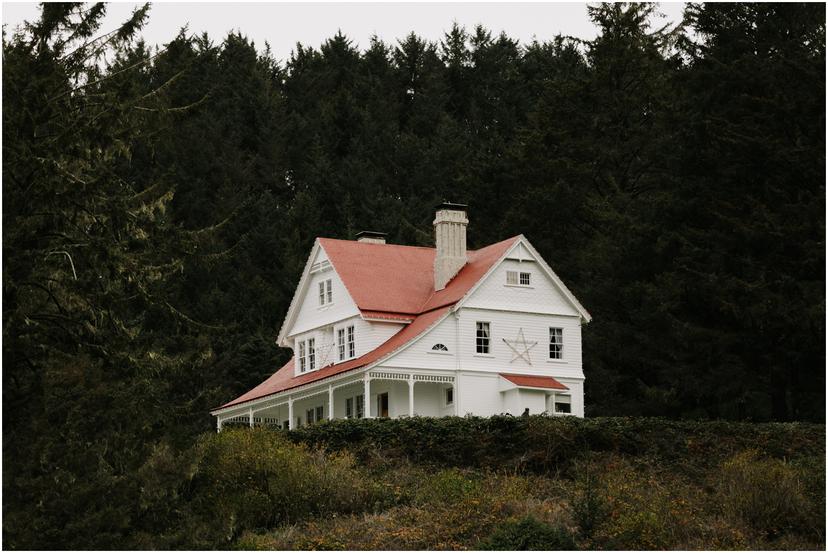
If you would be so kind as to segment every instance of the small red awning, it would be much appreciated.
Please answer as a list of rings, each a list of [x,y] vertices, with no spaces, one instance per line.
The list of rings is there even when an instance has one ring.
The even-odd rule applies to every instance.
[[[568,387],[556,380],[555,378],[542,376],[520,375],[499,373],[500,376],[519,387],[544,388],[554,390],[568,390]]]

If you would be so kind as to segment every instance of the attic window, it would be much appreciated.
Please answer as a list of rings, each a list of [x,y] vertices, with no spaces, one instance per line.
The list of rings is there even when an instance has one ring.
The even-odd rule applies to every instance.
[[[319,305],[322,306],[332,303],[332,285],[331,278],[323,281],[319,282]]]
[[[440,343],[436,343],[431,349],[434,351],[447,352],[449,351],[447,347],[444,344]]]
[[[531,273],[527,272],[510,271],[506,271],[506,284],[512,286],[529,286],[531,283]]]

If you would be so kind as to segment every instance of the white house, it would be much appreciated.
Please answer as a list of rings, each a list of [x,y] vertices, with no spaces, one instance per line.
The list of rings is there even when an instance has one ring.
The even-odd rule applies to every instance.
[[[592,318],[522,234],[477,250],[466,250],[466,205],[444,203],[438,207],[434,223],[436,248],[387,245],[383,234],[363,232],[353,241],[317,238],[277,338],[278,344],[293,351],[293,358],[268,379],[241,396],[212,411],[220,431],[224,422],[241,421],[251,424],[275,424],[290,428],[334,418],[513,414],[537,413],[584,415],[581,327]]]

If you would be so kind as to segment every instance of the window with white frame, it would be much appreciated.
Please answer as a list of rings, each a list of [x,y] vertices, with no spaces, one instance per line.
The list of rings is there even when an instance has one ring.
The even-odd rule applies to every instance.
[[[307,369],[306,361],[307,363],[306,354],[306,344],[304,341],[300,341],[298,345],[299,369],[300,373],[304,373]]]
[[[345,339],[345,328],[341,328],[337,330],[337,337],[338,357],[340,361],[345,359],[346,346]]]
[[[550,327],[549,332],[549,359],[563,359],[563,339],[562,341],[563,328],[558,328]]]
[[[554,403],[554,412],[557,414],[571,414],[571,396],[566,396],[556,395]]]
[[[445,389],[445,405],[448,406],[453,405],[453,395],[454,390],[453,387],[450,387]]]
[[[527,272],[511,271],[506,271],[506,284],[514,286],[529,286],[531,283],[531,273]]]
[[[316,366],[315,343],[315,339],[310,337],[307,341],[308,361],[308,370],[311,371],[315,370]]]
[[[441,343],[433,344],[432,351],[443,352],[447,352],[449,351],[446,345],[445,345]]]
[[[319,281],[318,288],[319,305],[322,306],[332,303],[332,279],[328,279],[320,282]]]
[[[352,325],[338,329],[337,332],[337,344],[339,361],[350,359],[355,357],[355,327]]]
[[[315,412],[313,408],[306,410],[306,416],[307,424],[309,425],[314,423],[315,421]]]
[[[364,417],[364,394],[360,394],[355,397],[356,409],[356,418],[361,419]]]
[[[476,353],[481,354],[490,354],[490,322],[476,322]]]
[[[364,396],[360,394],[353,397],[346,398],[345,407],[346,411],[345,415],[347,419],[356,418],[362,419],[364,415]]]

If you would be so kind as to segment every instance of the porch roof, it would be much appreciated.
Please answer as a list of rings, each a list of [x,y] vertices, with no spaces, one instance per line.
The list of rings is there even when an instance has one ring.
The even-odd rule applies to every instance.
[[[568,390],[569,388],[552,377],[543,376],[521,375],[499,373],[500,376],[518,387],[535,388],[541,388],[555,390]]]
[[[445,314],[450,307],[446,306],[417,316],[413,321],[378,347],[358,358],[348,361],[330,365],[314,371],[295,376],[294,363],[293,357],[287,363],[269,378],[251,390],[234,400],[214,409],[213,411],[233,406],[298,387],[322,379],[366,366],[394,352],[425,332]]]

